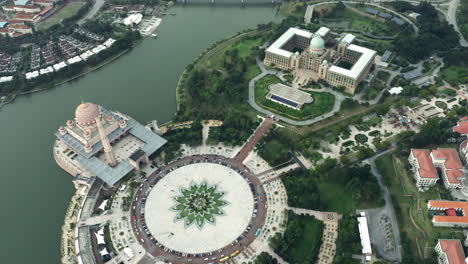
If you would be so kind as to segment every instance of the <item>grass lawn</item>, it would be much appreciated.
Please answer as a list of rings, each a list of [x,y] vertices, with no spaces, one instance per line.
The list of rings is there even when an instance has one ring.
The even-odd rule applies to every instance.
[[[392,23],[382,23],[382,22],[372,18],[364,16],[353,11],[348,8],[343,9],[345,10],[340,10],[336,12],[333,16],[327,16],[327,18],[332,18],[337,19],[342,18],[351,20],[351,29],[371,33],[378,35],[393,35],[399,33],[399,27]]]
[[[343,185],[324,180],[320,180],[318,184],[319,188],[320,198],[323,203],[327,205],[327,211],[336,212],[343,214],[347,214],[351,213],[358,208],[356,203],[354,199],[350,198],[352,195]]]
[[[463,66],[458,66],[452,65],[454,66],[444,67],[441,72],[443,79],[452,84],[455,84],[462,83],[468,80],[468,68],[467,68]]]
[[[232,44],[225,48],[220,50],[214,54],[213,55],[210,60],[210,67],[214,69],[220,69],[224,70],[223,63],[223,59],[225,58],[224,53],[228,50],[230,50],[237,49],[239,52],[237,56],[241,58],[243,58],[250,57],[251,53],[254,49],[262,44],[262,40],[258,36],[258,38],[243,40],[241,41],[237,40],[238,43],[231,45],[236,42],[232,42],[230,43]]]
[[[62,20],[70,17],[77,13],[80,8],[84,6],[87,2],[77,1],[72,1],[67,4],[61,9],[57,12],[48,18],[44,21],[40,22],[37,26],[38,31],[39,30],[44,30],[56,24],[60,24]]]
[[[441,199],[441,191],[442,193],[446,190],[442,185],[438,185],[427,192],[418,192],[411,175],[406,165],[406,159],[399,159],[391,153],[378,157],[376,163],[380,171],[384,177],[385,182],[388,187],[392,197],[399,225],[401,232],[404,232],[410,241],[411,248],[406,250],[413,252],[415,259],[415,263],[424,263],[424,258],[429,258],[438,238],[455,238],[459,239],[463,237],[460,229],[433,227],[427,207],[427,201],[431,199]],[[419,228],[425,231],[423,233],[417,229],[412,223],[410,215]],[[419,246],[421,250],[422,258],[419,257],[418,248],[416,242],[417,238],[419,242]]]
[[[282,2],[282,3],[279,9],[279,13],[285,16],[291,16],[300,17],[304,17],[307,7],[305,3],[297,2]]]
[[[288,117],[292,119],[300,120],[304,120],[312,118],[323,114],[332,111],[335,101],[334,95],[326,92],[309,92],[313,98],[313,103],[303,105],[303,106],[300,110],[296,110],[282,105],[269,100],[265,97],[268,93],[268,85],[276,83],[280,83],[282,82],[277,76],[271,75],[266,75],[261,79],[256,82],[255,87],[255,99],[258,104],[272,111],[277,113]]]

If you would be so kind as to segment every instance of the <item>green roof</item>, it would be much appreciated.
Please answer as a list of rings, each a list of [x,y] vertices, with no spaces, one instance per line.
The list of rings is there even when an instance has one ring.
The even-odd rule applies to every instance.
[[[325,44],[324,40],[323,39],[320,35],[315,35],[311,41],[310,44],[310,48],[313,49],[323,49]]]

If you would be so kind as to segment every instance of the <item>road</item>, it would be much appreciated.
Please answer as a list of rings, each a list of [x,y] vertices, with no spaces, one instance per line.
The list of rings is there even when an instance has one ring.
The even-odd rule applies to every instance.
[[[449,24],[453,25],[455,30],[457,31],[460,37],[460,45],[464,47],[468,47],[468,43],[465,39],[463,35],[459,29],[456,19],[457,10],[459,6],[459,0],[452,0],[449,4],[449,8],[448,13],[446,16],[446,18]]]
[[[415,23],[406,17],[388,8],[382,6],[378,4],[370,3],[364,3],[367,5],[376,7],[382,9],[395,15],[399,17],[411,25],[416,33],[420,32],[418,27],[417,27]],[[329,4],[335,4],[339,2],[341,2],[345,4],[362,4],[362,2],[354,1],[325,1],[327,2],[322,2],[312,5],[311,9],[313,9],[312,7]],[[310,20],[311,14],[308,14],[307,11],[303,21],[307,21],[308,18],[310,22]]]
[[[87,14],[77,22],[79,23],[77,24],[81,25],[87,20],[92,18],[95,16],[105,3],[105,0],[94,0],[93,5]]]
[[[398,260],[400,263],[403,255],[403,248],[402,250],[401,240],[398,223],[395,212],[392,199],[389,191],[383,180],[383,177],[380,172],[379,172],[375,163],[375,160],[379,157],[393,151],[394,146],[385,151],[379,153],[363,161],[371,166],[371,171],[378,181],[378,183],[383,192],[383,196],[385,201],[385,205],[381,210],[389,217],[392,228],[395,241],[396,248],[398,252]],[[383,252],[379,252],[383,255],[386,254]]]

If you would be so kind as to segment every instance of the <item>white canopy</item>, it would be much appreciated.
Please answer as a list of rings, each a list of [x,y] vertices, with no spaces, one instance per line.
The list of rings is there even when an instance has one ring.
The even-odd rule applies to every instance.
[[[104,235],[104,227],[102,227],[102,228],[98,230],[97,234],[100,235]]]
[[[109,199],[107,199],[103,201],[99,207],[99,209],[103,210],[104,212],[106,207],[107,206],[108,200]]]
[[[402,92],[403,88],[404,87],[394,87],[390,89],[389,92],[391,94],[400,94]]]
[[[97,243],[100,244],[98,245],[105,244],[104,236],[102,235],[97,234],[99,233],[95,233],[97,239]]]
[[[100,251],[100,255],[103,256],[104,256],[109,254],[106,248],[102,248],[104,249]]]
[[[134,254],[133,250],[127,247],[123,249],[123,250],[125,254],[126,255],[130,258],[134,256]]]

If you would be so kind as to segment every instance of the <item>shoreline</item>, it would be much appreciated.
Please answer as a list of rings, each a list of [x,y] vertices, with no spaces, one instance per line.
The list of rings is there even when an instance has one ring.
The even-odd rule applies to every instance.
[[[226,43],[228,44],[231,42],[243,37],[247,35],[256,34],[262,32],[255,28],[249,30],[241,31],[224,39],[218,41],[214,43],[208,48],[201,51],[200,54],[188,65],[193,65],[193,68],[189,71],[187,71],[188,64],[184,70],[181,74],[177,83],[176,90],[176,105],[177,113],[180,109],[180,107],[183,103],[183,99],[182,101],[180,96],[185,97],[185,90],[183,89],[186,83],[185,83],[187,79],[193,71],[195,69],[198,67],[200,62],[206,58],[208,58],[218,51],[217,49],[225,47]]]
[[[60,86],[64,84],[79,78],[89,73],[96,71],[105,66],[115,61],[119,58],[126,53],[130,51],[130,48],[129,48],[107,59],[93,67],[90,68],[90,69],[78,74],[78,75],[71,77],[65,80],[51,86],[40,88],[36,88],[26,92],[17,93],[10,95],[10,99],[2,103],[0,103],[0,110],[6,105],[14,102],[17,97],[46,91]]]

